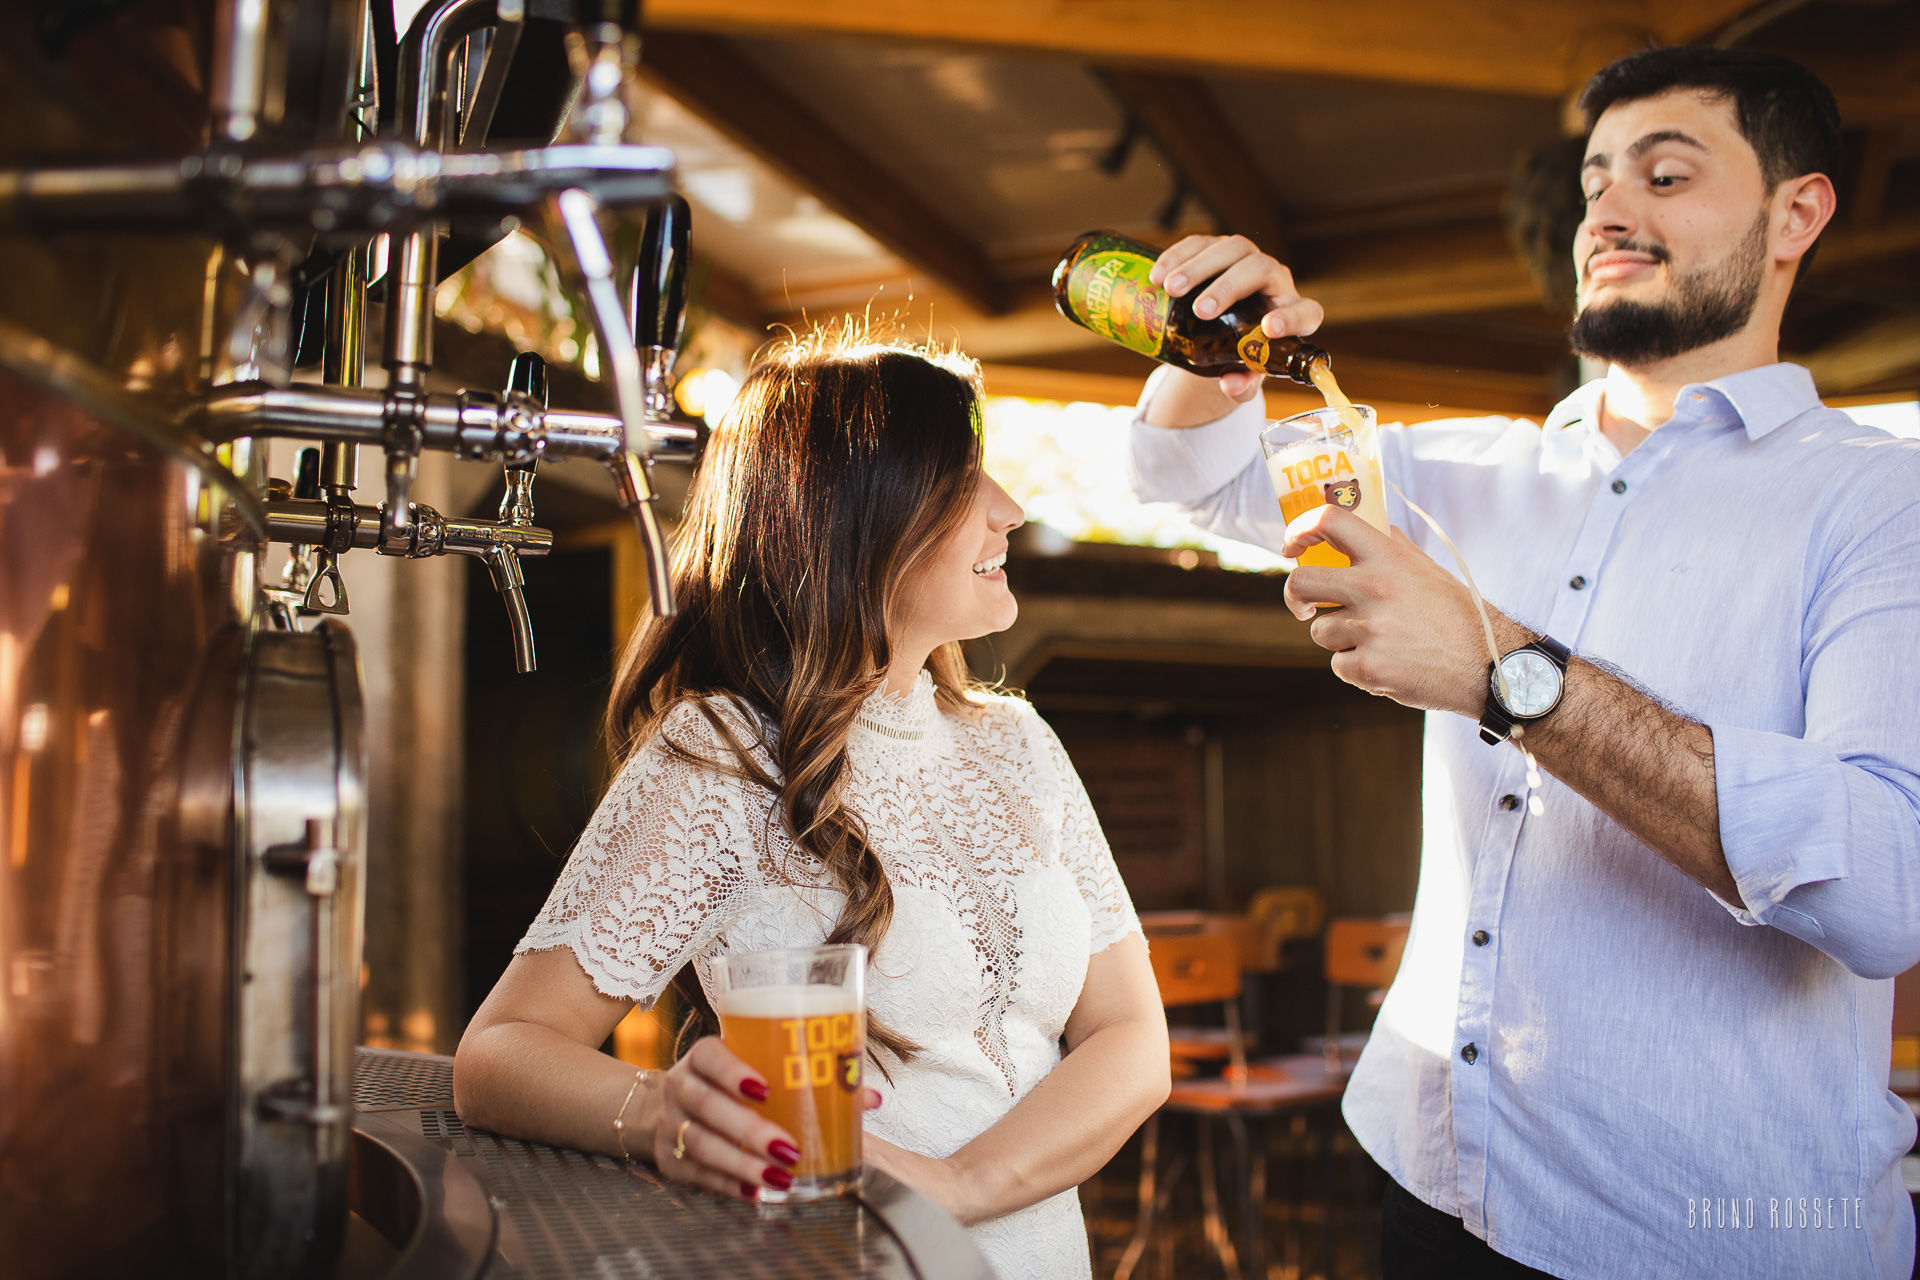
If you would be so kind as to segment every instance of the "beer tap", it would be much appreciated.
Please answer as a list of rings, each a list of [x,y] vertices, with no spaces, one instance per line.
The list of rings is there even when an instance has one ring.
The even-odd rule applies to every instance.
[[[688,288],[688,252],[691,216],[685,199],[676,193],[648,210],[641,239],[639,261],[632,284],[631,313],[636,344],[645,354],[644,372],[646,415],[649,422],[663,422],[671,419],[671,378],[682,337]]]
[[[635,326],[639,316],[623,307],[613,260],[599,222],[600,202],[586,190],[558,192],[544,207],[548,244],[563,277],[584,302],[623,426],[626,447],[611,462],[621,507],[633,518],[646,555],[651,611],[659,618],[675,612],[668,551],[656,510],[657,498],[650,470],[648,420],[654,416]],[[575,24],[567,39],[569,59],[582,85],[568,125],[575,140],[605,147],[623,144],[633,119],[623,92],[638,70],[638,0],[575,0]],[[650,246],[658,263],[641,271],[655,278],[684,276],[686,217],[664,219]],[[677,343],[685,297],[684,280],[678,287],[661,290],[653,304],[655,340],[669,333]],[[679,252],[673,252],[675,227],[680,234]]]
[[[496,591],[500,593],[508,613],[517,670],[523,674],[536,670],[537,664],[530,618],[524,595],[524,580],[515,550],[503,542],[490,547],[485,560]],[[523,463],[507,462],[504,466],[505,489],[498,513],[499,522],[503,528],[532,529],[534,517],[532,490],[538,454]],[[544,413],[549,401],[545,362],[538,354],[526,352],[516,355],[509,368],[508,397],[521,397]]]

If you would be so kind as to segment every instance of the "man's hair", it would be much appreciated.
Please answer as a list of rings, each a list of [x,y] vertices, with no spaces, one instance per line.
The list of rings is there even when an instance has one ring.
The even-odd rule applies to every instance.
[[[1841,120],[1832,92],[1813,74],[1792,60],[1752,51],[1695,46],[1671,46],[1648,49],[1622,58],[1601,69],[1586,85],[1578,101],[1589,133],[1600,116],[1613,104],[1647,99],[1673,90],[1694,89],[1732,103],[1738,129],[1756,153],[1769,195],[1782,181],[1815,172],[1835,177],[1841,158]]]

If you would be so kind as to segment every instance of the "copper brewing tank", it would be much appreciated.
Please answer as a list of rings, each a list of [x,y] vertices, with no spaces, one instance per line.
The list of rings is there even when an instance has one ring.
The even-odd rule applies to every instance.
[[[272,638],[256,631],[262,476],[247,441],[209,452],[173,425],[175,409],[221,375],[208,338],[235,292],[236,268],[215,243],[190,237],[64,236],[55,229],[0,240],[0,1271],[15,1278],[313,1273],[330,1269],[345,1192],[344,1124],[276,1123],[260,1083],[284,1064],[260,1062],[245,1021],[250,990],[290,1006],[352,998],[358,947],[357,873],[347,920],[321,947],[340,974],[310,967],[316,939],[289,925],[284,906],[302,893],[249,882],[263,849],[301,839],[285,760],[250,758],[276,697],[292,701],[325,755],[321,778],[351,775],[358,728],[326,708],[357,709],[358,679],[346,633]],[[10,5],[0,12],[0,163],[187,153],[206,144],[212,4],[149,0],[131,5]],[[258,974],[248,919],[269,923],[307,970]],[[358,810],[336,794],[309,806],[330,819],[326,840],[356,847]],[[309,1070],[313,1092],[342,1087],[344,1066]],[[321,1056],[296,1035],[272,1053]]]

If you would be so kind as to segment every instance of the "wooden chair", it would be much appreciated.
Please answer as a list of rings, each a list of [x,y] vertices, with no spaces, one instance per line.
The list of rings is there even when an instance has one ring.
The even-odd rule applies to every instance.
[[[1325,896],[1316,888],[1304,885],[1267,886],[1255,892],[1248,906],[1247,916],[1258,932],[1275,968],[1282,967],[1285,943],[1319,936],[1325,917]]]
[[[1328,989],[1326,1034],[1307,1048],[1321,1053],[1329,1071],[1350,1073],[1370,1033],[1344,1031],[1343,994],[1357,994],[1376,1012],[1400,965],[1410,926],[1410,915],[1398,914],[1379,917],[1349,917],[1336,919],[1327,926],[1324,950],[1324,974]]]
[[[1342,1088],[1320,1071],[1311,1069],[1282,1076],[1250,1077],[1237,1034],[1229,1040],[1227,1075],[1217,1078],[1176,1080],[1166,1104],[1144,1125],[1136,1229],[1116,1271],[1116,1280],[1129,1280],[1140,1261],[1167,1206],[1183,1162],[1177,1157],[1163,1178],[1160,1169],[1160,1122],[1162,1112],[1194,1118],[1205,1237],[1229,1280],[1266,1276],[1262,1209],[1266,1184],[1265,1147],[1255,1148],[1248,1123],[1337,1103]],[[1164,1006],[1178,1008],[1218,1004],[1226,1013],[1229,1032],[1238,1033],[1236,1008],[1241,986],[1239,956],[1243,939],[1230,930],[1201,928],[1189,931],[1163,930],[1150,936],[1150,955]],[[1233,1141],[1243,1238],[1237,1246],[1222,1210],[1213,1135],[1214,1121],[1225,1123]]]
[[[1166,1009],[1193,1009],[1217,1014],[1222,1026],[1190,1025],[1170,1018],[1170,1052],[1175,1075],[1184,1079],[1227,1063],[1242,1071],[1254,1038],[1244,1029],[1240,1004],[1241,975],[1249,970],[1248,960],[1263,961],[1263,940],[1249,918],[1197,911],[1143,912],[1140,919]],[[1231,990],[1227,990],[1229,961],[1232,965]]]

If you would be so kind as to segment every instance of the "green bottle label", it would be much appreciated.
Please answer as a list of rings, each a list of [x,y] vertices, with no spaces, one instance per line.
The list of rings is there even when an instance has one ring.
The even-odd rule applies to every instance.
[[[1088,254],[1073,266],[1068,282],[1068,299],[1073,309],[1095,333],[1146,356],[1157,356],[1164,337],[1169,300],[1166,293],[1147,279],[1153,261],[1133,252],[1097,251]]]

